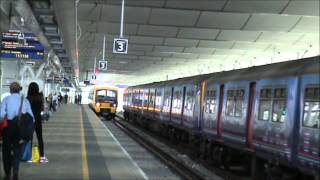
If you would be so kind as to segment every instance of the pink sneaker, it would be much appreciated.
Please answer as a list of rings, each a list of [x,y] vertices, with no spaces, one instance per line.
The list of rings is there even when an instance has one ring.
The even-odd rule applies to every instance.
[[[40,163],[48,163],[50,161],[44,156],[42,157],[40,157]]]

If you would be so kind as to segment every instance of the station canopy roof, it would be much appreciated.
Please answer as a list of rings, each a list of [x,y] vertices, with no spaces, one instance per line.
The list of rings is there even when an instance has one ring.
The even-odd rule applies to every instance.
[[[100,72],[98,78],[119,84],[127,84],[132,85],[207,73],[242,68],[312,56],[319,55],[319,0],[186,0],[125,0],[124,35],[129,41],[128,54],[122,55],[112,53],[113,39],[119,37],[120,30],[121,0],[80,0],[78,7],[78,20],[80,27],[77,31],[80,35],[79,44],[79,62],[72,62],[73,68],[80,71],[79,78],[85,79],[86,71],[92,72],[94,59],[101,60],[102,54],[103,35],[107,37],[107,50],[106,55],[108,62],[108,69],[106,73]],[[75,1],[52,0],[59,27],[62,33],[64,44],[71,59],[76,59],[75,38]]]

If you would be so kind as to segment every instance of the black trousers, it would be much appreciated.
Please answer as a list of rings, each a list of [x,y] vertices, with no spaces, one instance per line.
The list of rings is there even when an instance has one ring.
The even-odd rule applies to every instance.
[[[18,174],[19,170],[19,165],[21,154],[19,142],[20,138],[19,137],[19,131],[17,125],[17,121],[9,120],[8,121],[8,126],[5,130],[4,128],[3,137],[3,145],[2,149],[3,165],[5,173],[7,176],[11,175],[12,171],[10,170],[13,170],[13,174]]]
[[[44,147],[43,142],[42,129],[42,125],[41,116],[40,119],[36,119],[35,124],[35,130],[37,137],[39,147],[40,155],[42,158],[44,155]]]

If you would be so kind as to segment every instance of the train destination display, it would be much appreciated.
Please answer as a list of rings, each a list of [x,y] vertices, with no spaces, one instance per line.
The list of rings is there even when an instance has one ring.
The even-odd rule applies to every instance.
[[[19,31],[10,31],[8,32],[2,33],[1,39],[0,50],[1,50],[0,55],[1,58],[10,59],[18,59],[33,60],[40,61],[44,59],[44,49],[43,45],[39,42],[38,38],[32,33],[22,33]]]

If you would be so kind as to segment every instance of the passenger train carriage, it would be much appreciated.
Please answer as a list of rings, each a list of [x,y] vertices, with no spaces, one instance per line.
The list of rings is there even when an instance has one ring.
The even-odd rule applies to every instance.
[[[168,81],[130,87],[126,90],[124,99],[126,106],[124,107],[126,118],[147,123],[161,123],[168,129],[164,132],[170,133],[175,132],[174,137],[189,135],[189,139],[194,138],[195,133],[198,141],[194,147],[199,149],[198,143],[202,144],[199,151],[212,159],[218,160],[223,166],[228,167],[234,163],[251,164],[250,168],[258,169],[259,164],[266,164],[274,170],[278,168],[285,174],[294,179],[301,176],[319,177],[320,165],[320,76],[320,63],[319,56],[310,58],[236,70],[209,74]],[[269,168],[269,176],[275,176]],[[297,168],[301,171],[291,171]],[[143,111],[136,111],[136,109],[143,109]]]
[[[95,87],[90,91],[89,95],[88,100],[89,98],[89,105],[96,113],[106,117],[109,118],[114,118],[115,116],[116,111],[117,107],[117,102],[118,92],[116,88],[108,87]]]

